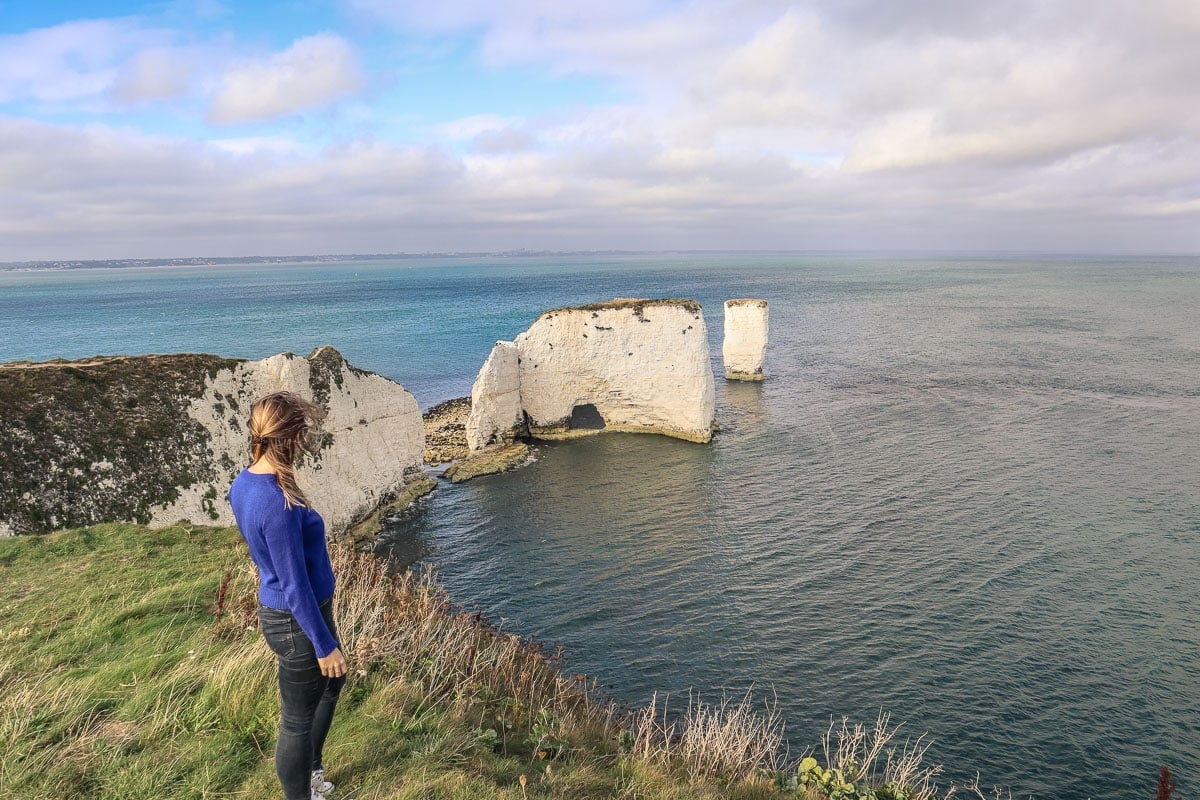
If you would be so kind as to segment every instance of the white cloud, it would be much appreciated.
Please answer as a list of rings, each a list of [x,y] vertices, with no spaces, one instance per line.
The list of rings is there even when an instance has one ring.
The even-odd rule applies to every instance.
[[[146,26],[143,21],[133,18],[106,20],[86,20],[0,37],[0,102],[63,113],[118,113],[129,104],[178,99],[194,91],[200,75],[213,63],[225,60],[221,47],[180,44],[178,32]]]
[[[116,79],[119,65],[141,41],[159,36],[124,20],[75,21],[21,34],[0,36],[0,102],[31,100],[42,102],[62,102],[98,96],[107,91]]]
[[[339,36],[326,33],[298,39],[286,50],[261,60],[242,63],[228,70],[222,78],[209,110],[209,120],[222,124],[266,120],[329,104],[359,91],[364,85],[363,72],[357,56],[349,42]]]

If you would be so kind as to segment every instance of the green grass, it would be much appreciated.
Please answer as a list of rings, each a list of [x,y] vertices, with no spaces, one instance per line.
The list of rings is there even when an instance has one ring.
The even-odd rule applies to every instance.
[[[253,571],[236,529],[175,526],[155,531],[135,525],[106,525],[0,542],[0,799],[270,798],[279,796],[272,758],[278,715],[274,660],[255,627]],[[339,784],[333,799],[460,798],[623,798],[651,800],[817,798],[826,796],[809,787],[782,792],[791,765],[779,763],[774,717],[757,717],[746,703],[700,708],[669,725],[649,712],[625,718],[594,695],[594,684],[559,670],[560,654],[492,627],[487,621],[455,609],[435,582],[390,574],[380,561],[337,545],[330,548],[340,580],[336,613],[352,671],[325,750],[329,778]]]

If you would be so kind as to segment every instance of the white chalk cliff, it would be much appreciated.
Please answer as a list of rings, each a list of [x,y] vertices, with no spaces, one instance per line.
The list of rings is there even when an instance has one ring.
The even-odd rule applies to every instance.
[[[282,390],[294,391],[329,409],[316,454],[306,457],[298,472],[300,482],[334,534],[342,531],[425,481],[422,468],[424,437],[422,419],[415,399],[399,384],[349,365],[333,348],[324,347],[305,358],[286,353],[255,362],[203,354],[103,356],[77,361],[0,364],[0,420],[0,535],[43,533],[62,528],[123,521],[162,526],[182,519],[202,524],[234,522],[226,497],[229,484],[249,459],[247,423],[251,403],[261,395]]]
[[[560,438],[607,430],[658,433],[699,442],[710,441],[714,425],[715,393],[704,321],[699,304],[685,300],[620,300],[546,312],[512,342],[498,342],[474,385],[472,411],[466,427],[471,449],[502,443],[525,424],[531,437]],[[514,383],[520,403],[514,403]]]
[[[763,368],[768,336],[768,305],[765,299],[730,299],[724,303],[724,336],[722,350],[727,379],[736,380],[760,381],[764,378]]]
[[[186,413],[210,433],[208,445],[216,471],[215,480],[181,488],[177,500],[151,511],[151,525],[165,525],[182,518],[207,524],[234,524],[232,513],[225,498],[230,483],[247,460],[248,441],[244,423],[255,398],[278,391],[293,391],[326,407],[328,414],[321,427],[324,443],[314,455],[304,457],[296,478],[332,533],[344,530],[393,498],[410,481],[422,475],[424,436],[422,418],[416,399],[400,385],[377,374],[351,367],[334,348],[322,347],[303,359],[288,352],[259,361],[245,361],[221,370],[207,380],[202,396],[192,400]]]

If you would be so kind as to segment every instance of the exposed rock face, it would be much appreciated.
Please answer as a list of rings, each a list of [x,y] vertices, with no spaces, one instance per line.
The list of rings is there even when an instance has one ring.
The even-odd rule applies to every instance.
[[[506,441],[504,431],[526,423],[531,437],[561,438],[608,430],[658,433],[701,442],[710,441],[714,425],[715,394],[705,325],[699,304],[686,300],[619,300],[546,312],[512,343],[499,342],[477,380],[467,432],[472,449]],[[514,373],[519,391],[519,405],[513,404]]]
[[[474,451],[488,446],[512,444],[517,433],[524,431],[524,423],[521,402],[521,380],[519,352],[516,343],[501,341],[496,343],[481,369],[472,388],[471,409],[466,428],[468,446]]]
[[[9,533],[42,532],[58,528],[126,519],[159,526],[181,519],[207,524],[233,524],[226,496],[229,484],[249,458],[246,423],[251,402],[263,394],[290,389],[328,408],[321,449],[298,468],[298,479],[334,534],[342,531],[399,493],[406,483],[420,477],[424,443],[421,416],[415,399],[401,386],[378,375],[351,367],[334,349],[325,346],[304,358],[285,353],[260,361],[243,361],[193,354],[104,358],[87,361],[0,365],[0,453],[0,525]]]
[[[724,327],[723,356],[727,379],[736,380],[761,381],[764,377],[763,368],[768,336],[768,305],[765,299],[730,299],[724,303]]]

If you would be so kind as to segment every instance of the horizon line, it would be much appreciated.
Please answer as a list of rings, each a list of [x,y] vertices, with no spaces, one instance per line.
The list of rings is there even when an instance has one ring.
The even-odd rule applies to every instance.
[[[588,249],[567,249],[561,250],[520,248],[494,251],[433,251],[377,253],[322,253],[275,255],[129,257],[97,259],[67,258],[50,258],[0,262],[0,270],[9,271],[44,268],[59,269],[132,266],[196,266],[274,263],[299,263],[431,258],[494,258],[572,256],[716,255],[854,255],[884,257],[889,256],[993,257],[1101,258],[1134,257],[1162,258],[1200,257],[1200,251],[1109,250],[1105,251],[1020,249],[920,248],[825,248],[803,249],[775,248],[749,249],[742,248]]]

